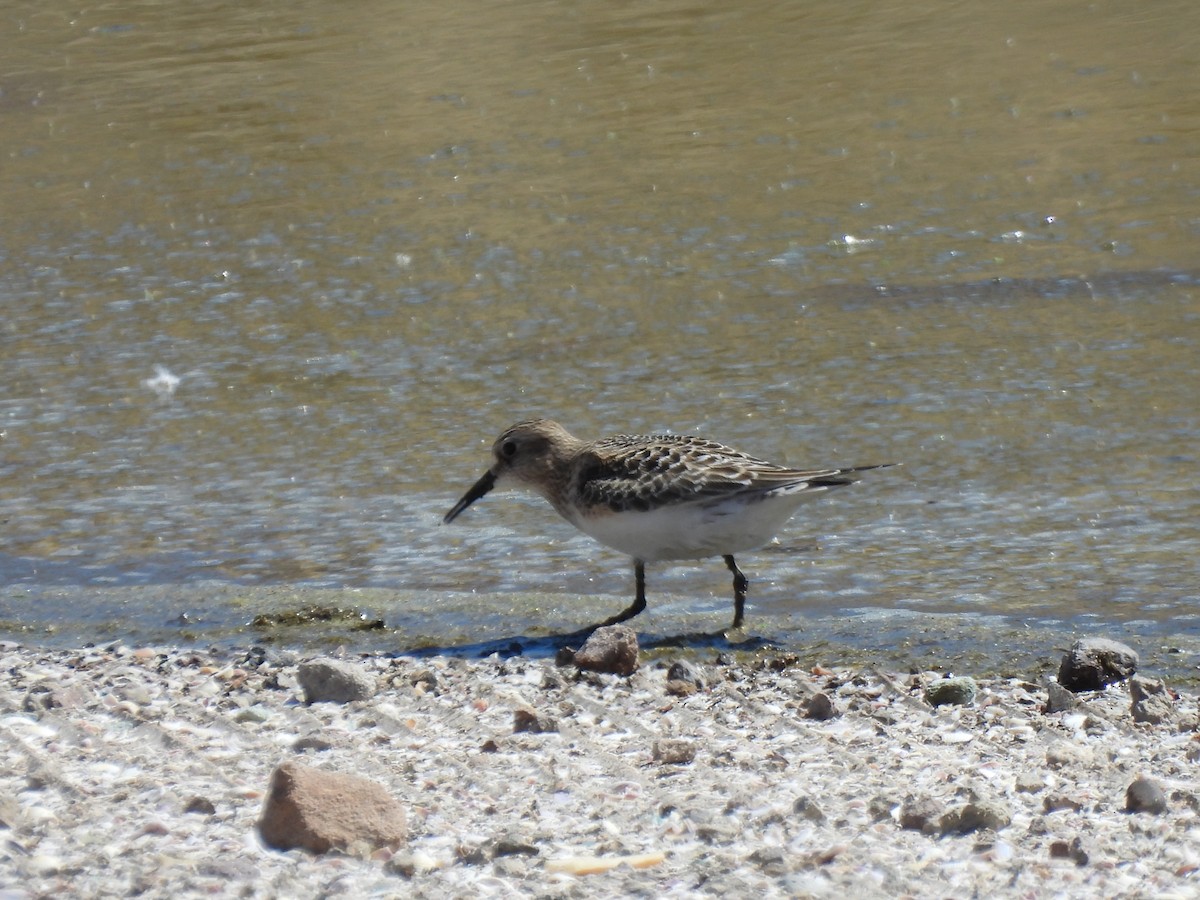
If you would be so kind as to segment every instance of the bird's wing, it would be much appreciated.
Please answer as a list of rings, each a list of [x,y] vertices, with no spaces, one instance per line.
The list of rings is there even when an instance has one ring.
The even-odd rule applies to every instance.
[[[739,492],[762,493],[782,489],[791,492],[850,484],[854,479],[842,476],[847,470],[831,469],[795,470],[773,464],[712,441],[697,438],[669,435],[657,435],[649,437],[616,436],[597,442],[581,453],[574,467],[574,488],[585,503],[603,506],[615,511],[645,510],[660,506],[709,500]]]

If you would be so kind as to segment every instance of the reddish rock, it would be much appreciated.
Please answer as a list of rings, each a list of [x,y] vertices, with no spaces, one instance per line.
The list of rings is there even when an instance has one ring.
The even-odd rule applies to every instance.
[[[264,843],[278,850],[303,849],[315,854],[347,848],[353,844],[365,844],[373,850],[385,847],[394,850],[405,842],[407,835],[405,809],[379,784],[361,777],[329,772],[288,761],[277,768],[272,775],[270,788],[258,828]]]
[[[575,654],[573,662],[578,668],[627,676],[632,675],[638,667],[639,648],[636,633],[629,627],[622,625],[613,625],[598,628],[590,635],[580,650]]]

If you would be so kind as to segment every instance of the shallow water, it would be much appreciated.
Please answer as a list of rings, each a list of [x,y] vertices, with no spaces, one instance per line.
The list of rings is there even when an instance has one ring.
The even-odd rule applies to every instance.
[[[1200,109],[1200,15],[1191,4],[982,4],[764,4],[733,9],[693,1],[626,6],[513,3],[470,9],[291,3],[71,7],[54,1],[8,8],[0,100],[7,150],[0,164],[0,529],[0,618],[17,634],[29,623],[88,621],[86,588],[217,583],[245,586],[350,587],[499,593],[518,632],[545,618],[527,594],[628,597],[629,561],[586,540],[533,498],[490,496],[448,529],[438,519],[483,470],[494,434],[529,414],[551,414],[585,438],[622,430],[697,432],[795,466],[903,462],[801,512],[773,546],[739,559],[751,579],[750,624],[891,609],[1142,628],[1166,636],[1200,631],[1198,444]],[[651,608],[685,608],[717,626],[729,617],[728,575],[719,562],[649,568]],[[192,601],[128,608],[130,633],[174,621]],[[239,623],[232,610],[186,632],[197,641]],[[180,379],[155,390],[156,365]]]

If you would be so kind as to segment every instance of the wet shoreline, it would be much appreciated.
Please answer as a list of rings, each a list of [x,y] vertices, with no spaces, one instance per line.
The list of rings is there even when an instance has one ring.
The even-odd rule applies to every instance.
[[[578,643],[579,631],[621,605],[623,597],[536,594],[471,594],[448,592],[212,585],[110,588],[0,589],[0,639],[53,648],[120,643],[125,645],[234,648],[254,645],[314,652],[444,655],[477,658],[493,654],[551,659],[559,647]],[[728,605],[720,600],[689,602],[676,598],[653,606],[632,622],[644,647],[653,652],[682,652],[704,657],[723,652],[748,661],[763,652],[790,654],[811,665],[876,666],[897,672],[932,670],[981,676],[1012,675],[1034,678],[1054,674],[1064,651],[1079,637],[1108,637],[1125,642],[1140,652],[1145,670],[1180,686],[1200,683],[1200,628],[1178,621],[1098,621],[1085,616],[1074,622],[990,615],[935,613],[872,608],[786,616],[749,614],[746,629],[727,632]],[[70,619],[59,616],[62,609],[71,609]]]

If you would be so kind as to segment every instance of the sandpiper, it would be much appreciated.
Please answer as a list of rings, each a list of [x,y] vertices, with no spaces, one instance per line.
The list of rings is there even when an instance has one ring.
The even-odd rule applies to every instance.
[[[748,581],[732,555],[768,543],[803,501],[829,490],[856,482],[855,473],[891,464],[806,470],[793,469],[767,462],[707,439],[669,434],[618,435],[591,442],[579,440],[554,420],[536,419],[513,424],[494,441],[492,466],[443,517],[447,524],[496,486],[511,483],[540,494],[570,523],[601,543],[634,557],[636,598],[627,609],[599,624],[609,625],[628,620],[645,610],[645,562],[721,556],[733,575],[734,629],[742,626]]]

